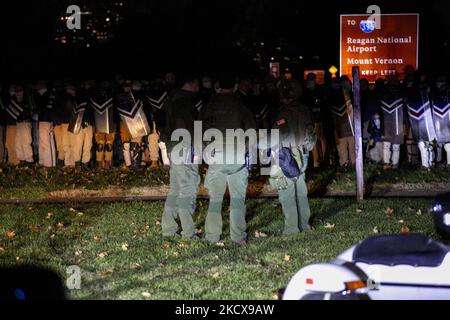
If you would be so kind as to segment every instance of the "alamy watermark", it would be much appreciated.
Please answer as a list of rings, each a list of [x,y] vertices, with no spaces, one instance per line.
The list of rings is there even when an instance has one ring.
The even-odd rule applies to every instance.
[[[68,276],[66,280],[66,287],[70,290],[77,290],[81,289],[81,270],[79,266],[75,265],[67,266],[66,273]]]
[[[271,148],[279,145],[279,129],[274,129],[270,130],[266,129],[248,129],[244,131],[243,129],[226,129],[224,134],[219,129],[211,128],[204,131],[203,130],[201,121],[194,121],[194,136],[186,129],[178,129],[174,130],[171,136],[171,142],[178,142],[172,149],[170,155],[172,163],[177,164],[197,164],[205,163],[209,165],[220,164],[239,164],[254,165],[259,164],[263,166],[269,165],[275,160],[276,154],[269,152]],[[270,169],[261,167],[261,174],[265,175],[269,174]]]
[[[71,5],[67,7],[66,12],[68,14],[66,22],[66,25],[69,30],[72,30],[77,29],[77,30],[81,29],[81,10],[79,6],[77,5]]]

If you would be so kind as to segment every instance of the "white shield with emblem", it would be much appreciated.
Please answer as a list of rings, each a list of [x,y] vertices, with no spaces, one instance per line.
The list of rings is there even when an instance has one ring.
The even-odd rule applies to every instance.
[[[140,138],[146,136],[150,134],[151,130],[144,111],[143,104],[142,100],[135,98],[131,92],[128,97],[120,107],[117,107],[122,120],[126,125],[132,138]]]

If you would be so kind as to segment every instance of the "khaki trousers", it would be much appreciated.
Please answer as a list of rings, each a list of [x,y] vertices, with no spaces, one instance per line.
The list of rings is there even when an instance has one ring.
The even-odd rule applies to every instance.
[[[33,162],[32,136],[32,126],[31,122],[17,122],[16,126],[15,145],[16,155],[19,161]]]
[[[107,133],[95,133],[95,139],[97,144],[96,159],[97,162],[102,162],[103,160],[107,161],[111,161],[112,157],[113,149],[113,144],[115,136],[115,133],[105,134]]]
[[[344,165],[350,161],[353,166],[355,163],[356,158],[355,149],[355,140],[353,136],[349,137],[341,138],[336,139],[336,143],[338,151],[339,157],[339,162],[342,167]]]
[[[153,124],[153,133],[148,136],[148,147],[150,160],[153,161],[157,162],[159,158],[159,143],[158,145],[159,139],[159,134],[157,133],[156,126],[155,122],[153,121],[152,126]]]
[[[6,149],[7,153],[8,163],[12,165],[18,165],[19,163],[19,159],[17,158],[15,145],[16,129],[16,125],[8,125],[6,129]]]
[[[39,136],[39,164],[45,167],[54,167],[56,164],[56,154],[54,138],[54,130],[52,122],[39,122],[39,130],[38,128]]]
[[[66,165],[70,166],[74,166],[76,162],[81,162],[85,164],[89,163],[91,156],[91,151],[93,143],[93,126],[88,126],[84,128],[81,128],[77,135],[70,132],[68,132],[68,136],[70,148],[70,151],[68,159],[66,157]]]
[[[314,167],[319,167],[325,160],[326,151],[327,145],[322,123],[315,123],[315,131],[317,139],[317,140],[314,146],[313,153]]]
[[[68,132],[68,124],[62,124],[54,127],[54,130],[56,145],[58,153],[58,159],[64,161],[69,154],[70,149],[69,145]]]

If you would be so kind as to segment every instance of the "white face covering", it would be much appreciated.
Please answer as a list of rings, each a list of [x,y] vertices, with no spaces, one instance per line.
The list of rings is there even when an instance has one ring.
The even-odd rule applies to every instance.
[[[42,95],[48,90],[46,88],[42,88],[36,91],[40,94],[39,95],[43,96]]]
[[[381,126],[381,122],[380,119],[374,119],[374,125],[378,128],[382,127]]]

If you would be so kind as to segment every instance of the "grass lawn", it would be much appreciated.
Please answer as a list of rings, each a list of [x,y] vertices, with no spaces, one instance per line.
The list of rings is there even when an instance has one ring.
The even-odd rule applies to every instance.
[[[92,170],[84,172],[73,168],[62,169],[37,167],[29,168],[17,168],[2,164],[0,168],[0,199],[30,199],[64,197],[72,198],[94,196],[104,196],[143,195],[148,189],[157,188],[168,185],[169,179],[168,171],[163,169],[149,170],[144,169],[132,170],[117,168],[108,171]],[[403,166],[396,170],[383,170],[383,165],[365,164],[364,173],[367,190],[398,190],[402,191],[425,190],[450,190],[450,170],[442,168],[435,168],[430,172],[426,172],[406,166]],[[320,195],[326,192],[339,193],[355,192],[355,172],[340,173],[332,169],[316,171],[307,170],[307,181],[310,194]],[[260,176],[258,171],[253,171],[249,179],[249,192],[259,193],[267,182],[267,176]],[[201,167],[201,174],[203,179],[206,172],[206,167]]]
[[[282,216],[280,205],[276,200],[248,200],[248,225],[250,240],[248,246],[238,247],[229,242],[228,219],[228,205],[224,205],[224,225],[225,235],[224,246],[212,246],[202,240],[162,239],[159,222],[164,202],[137,202],[75,207],[56,205],[22,206],[6,205],[0,206],[0,266],[13,266],[29,264],[53,268],[66,280],[66,266],[77,265],[81,268],[82,278],[81,290],[72,290],[69,294],[72,299],[273,299],[278,289],[285,286],[292,275],[301,267],[307,264],[333,259],[340,252],[369,235],[404,231],[421,232],[436,238],[429,210],[430,200],[368,200],[361,204],[349,199],[315,199],[311,201],[314,231],[291,236],[281,236]],[[195,218],[202,232],[207,202],[199,201]],[[255,231],[266,233],[267,237],[255,237]]]

